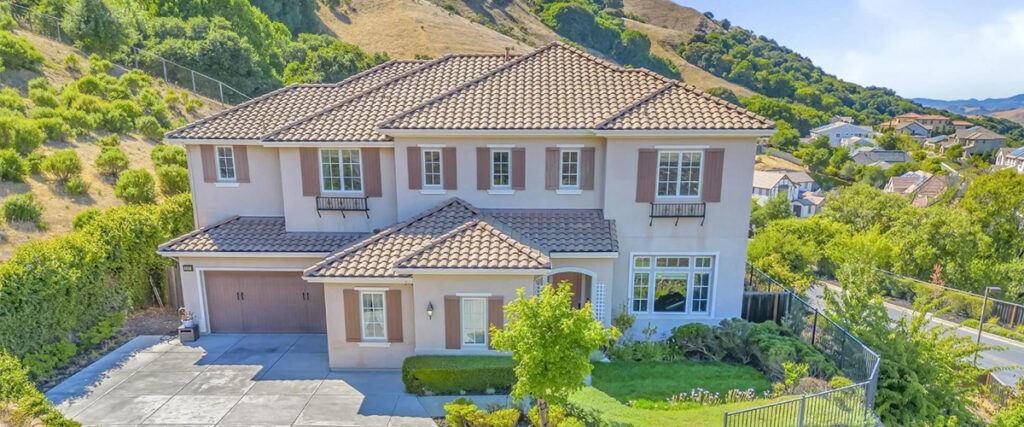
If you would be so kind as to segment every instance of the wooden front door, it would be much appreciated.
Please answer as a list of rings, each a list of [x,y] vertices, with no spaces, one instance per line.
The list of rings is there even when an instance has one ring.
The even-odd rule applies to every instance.
[[[564,272],[562,273],[557,273],[551,276],[551,284],[557,287],[562,281],[571,283],[572,299],[572,306],[575,308],[581,308],[581,296],[583,280],[583,274],[576,272]]]
[[[210,324],[212,332],[236,333],[326,333],[325,307],[322,284],[310,284],[301,279],[301,273],[293,272],[205,272],[205,278]]]

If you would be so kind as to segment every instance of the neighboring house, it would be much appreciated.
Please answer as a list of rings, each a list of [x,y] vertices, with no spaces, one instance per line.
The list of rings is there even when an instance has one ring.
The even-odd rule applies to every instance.
[[[918,123],[930,132],[932,131],[941,132],[947,131],[953,128],[953,123],[948,117],[938,115],[911,113],[907,113],[896,116],[890,121],[879,126],[885,128],[897,129],[899,125],[910,123]]]
[[[952,120],[952,126],[957,130],[965,129],[970,128],[976,126],[971,122],[963,120]]]
[[[897,194],[911,198],[913,205],[920,207],[925,207],[933,200],[942,194],[949,187],[950,177],[947,175],[932,174],[921,170],[916,171],[908,172],[900,176],[891,177],[884,188],[884,192]]]
[[[801,193],[816,190],[817,186],[815,182],[807,173],[802,171],[774,170],[765,171],[759,170],[755,170],[753,180],[753,196],[757,198],[761,204],[782,194],[790,201],[795,200],[799,197]]]
[[[937,136],[925,139],[923,143],[923,147],[930,150],[934,152],[943,152],[945,149],[954,144],[953,140],[951,139],[949,135],[937,135]]]
[[[862,149],[852,153],[851,158],[858,165],[864,165],[877,166],[887,170],[897,163],[902,163],[911,161],[910,157],[906,152],[898,150]]]
[[[839,122],[851,124],[856,124],[854,118],[851,116],[845,116],[835,115],[830,118],[830,122],[835,123]]]
[[[830,144],[833,148],[839,146],[842,140],[846,138],[858,137],[867,138],[871,138],[874,134],[870,127],[860,126],[843,122],[835,122],[810,130],[810,137],[811,141],[823,135],[828,136]]]
[[[773,122],[646,69],[623,69],[558,41],[522,56],[455,54],[428,61],[390,61],[336,84],[294,84],[168,133],[166,142],[186,147],[197,230],[162,244],[157,252],[177,260],[185,309],[194,312],[203,333],[327,333],[330,368],[399,368],[404,358],[418,354],[490,354],[488,327],[504,325],[503,307],[522,289],[534,296],[542,283],[567,281],[574,291],[573,305],[592,304],[597,318],[607,324],[620,306],[637,316],[637,325],[652,325],[664,330],[690,322],[713,324],[741,315],[750,197],[756,140],[774,132]]]
[[[793,201],[791,205],[796,216],[800,218],[805,218],[820,213],[825,203],[825,194],[820,189],[812,192],[805,192],[801,194],[801,197]]]
[[[852,150],[862,147],[874,147],[878,145],[875,140],[870,138],[858,137],[852,137],[850,138],[845,138],[840,142],[840,146],[845,147]]]
[[[963,148],[963,157],[968,157],[993,152],[1004,146],[1006,141],[1005,137],[988,129],[981,126],[976,126],[971,128],[956,130],[950,137],[952,145],[960,144]]]
[[[927,137],[931,134],[930,130],[923,125],[917,122],[909,122],[905,123],[901,123],[897,124],[893,128],[895,132],[907,134],[914,137]]]
[[[995,167],[998,168],[1010,168],[1014,169],[1019,173],[1024,173],[1024,147],[1019,148],[1000,148],[996,156]]]

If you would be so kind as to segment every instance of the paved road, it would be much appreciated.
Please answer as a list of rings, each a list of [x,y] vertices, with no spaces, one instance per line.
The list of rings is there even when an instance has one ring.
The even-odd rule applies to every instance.
[[[1007,369],[994,372],[993,375],[1005,384],[1012,385],[1016,383],[1018,379],[1024,377],[1024,343],[1011,340],[993,334],[983,333],[981,340],[982,344],[998,348],[983,352],[979,360],[980,365],[985,368],[1000,367],[1008,367]],[[930,325],[934,327],[941,326],[952,329],[957,335],[968,336],[973,340],[977,338],[977,330],[971,330],[942,319],[931,318]],[[818,285],[807,292],[808,302],[816,306],[819,310],[823,310],[825,305],[822,292],[822,287]],[[890,318],[897,319],[903,317],[909,317],[914,311],[887,303],[886,308]]]

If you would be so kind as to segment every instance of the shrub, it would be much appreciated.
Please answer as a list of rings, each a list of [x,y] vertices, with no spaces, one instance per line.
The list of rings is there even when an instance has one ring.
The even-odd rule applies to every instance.
[[[155,117],[149,116],[144,116],[136,118],[136,126],[140,134],[154,140],[159,140],[163,138],[164,131],[159,122]]]
[[[548,425],[554,427],[573,427],[578,426],[582,427],[583,425],[579,420],[573,417],[568,417],[564,408],[558,405],[549,405],[548,412]],[[541,425],[540,422],[538,407],[534,405],[526,415],[534,427]]]
[[[854,382],[848,378],[842,376],[836,375],[830,380],[829,380],[828,384],[831,389],[836,389],[854,385]]]
[[[73,195],[79,195],[88,193],[91,186],[90,183],[79,176],[71,178],[64,182],[64,187],[66,194]]]
[[[470,400],[466,398],[459,398],[442,406],[446,413],[445,420],[451,427],[470,427],[469,421],[478,411],[477,406]]]
[[[62,110],[61,115],[65,121],[76,134],[95,129],[99,122],[98,118],[83,111],[77,110]]]
[[[510,389],[515,380],[513,371],[514,363],[510,357],[486,356],[415,356],[404,359],[402,370],[402,376],[406,391],[410,393],[422,394],[429,392],[434,394],[477,393],[489,391],[501,391]]]
[[[45,77],[35,77],[37,78],[30,79],[27,83],[27,88],[30,90],[39,90],[53,93],[53,88],[46,79]]]
[[[18,358],[9,353],[6,349],[0,349],[0,407],[5,408],[0,414],[0,424],[7,425],[36,425],[34,419],[40,419],[45,426],[80,426],[77,422],[66,420],[61,413],[55,410],[50,402],[35,386],[30,380],[27,369],[19,362]]]
[[[187,169],[186,151],[181,146],[165,145],[156,145],[152,151],[150,157],[155,166],[176,165]]]
[[[657,361],[662,362],[671,361],[676,359],[676,354],[667,342],[647,339],[645,340],[624,340],[620,341],[608,349],[608,357],[613,360],[630,361]]]
[[[97,138],[95,142],[102,147],[106,148],[111,146],[111,148],[118,147],[120,143],[119,135],[115,134],[109,134],[109,135]]]
[[[711,328],[706,325],[699,323],[690,323],[673,328],[668,341],[675,351],[688,358],[712,359],[709,349],[709,342],[712,337]]]
[[[36,174],[40,173],[41,169],[41,163],[45,160],[45,156],[38,152],[33,152],[26,156],[25,160],[28,166],[28,171],[32,174]]]
[[[82,164],[77,152],[73,149],[59,150],[51,154],[44,159],[41,165],[41,170],[55,179],[62,182],[80,174],[82,170]]]
[[[3,148],[12,148],[23,155],[30,153],[40,146],[45,138],[45,134],[38,127],[34,121],[16,116],[4,116],[0,118],[0,145]]]
[[[18,153],[11,149],[4,149],[0,151],[0,179],[12,182],[23,182],[25,177],[29,171],[29,165]]]
[[[102,214],[102,211],[96,208],[90,208],[81,212],[74,217],[72,221],[73,230],[77,231],[82,229],[88,225]]]
[[[185,111],[191,113],[195,113],[199,109],[203,107],[203,103],[201,99],[195,98],[189,98],[185,103]]]
[[[35,69],[44,62],[45,58],[30,42],[7,31],[4,31],[0,33],[0,59],[6,68],[11,69]]]
[[[104,146],[100,154],[95,160],[94,165],[100,173],[109,175],[116,176],[123,171],[128,169],[130,165],[130,161],[127,155],[121,150],[117,148],[113,148]]]
[[[57,342],[43,346],[39,351],[27,354],[23,359],[23,362],[28,371],[30,378],[37,379],[49,374],[54,369],[62,365],[66,362],[76,353],[77,347],[70,341],[65,338]]]
[[[59,107],[60,103],[58,98],[52,91],[39,89],[30,89],[28,93],[29,97],[37,107],[46,107],[55,108]]]
[[[0,90],[0,108],[17,111],[22,113],[28,108],[24,100],[16,89],[7,87]]]
[[[521,417],[521,414],[519,410],[514,408],[508,408],[506,409],[499,409],[483,415],[475,417],[475,425],[493,427],[515,427]]]
[[[76,89],[83,94],[101,96],[105,93],[105,85],[98,77],[91,75],[87,75],[77,80],[74,84]]]
[[[65,56],[62,62],[64,66],[68,71],[77,72],[81,72],[81,57],[74,53],[70,53]]]
[[[87,349],[95,346],[104,340],[113,336],[121,328],[127,316],[122,312],[118,312],[112,314],[105,319],[77,337],[79,339],[78,346],[81,349]]]
[[[113,64],[109,61],[104,59],[100,56],[96,54],[90,54],[87,58],[88,65],[89,69],[89,73],[95,75],[104,74],[108,73],[111,68],[112,70]]]
[[[189,192],[189,178],[187,169],[176,165],[158,166],[156,173],[160,188],[161,193],[165,196],[171,196],[176,194]]]
[[[4,218],[8,221],[27,221],[36,222],[40,219],[43,209],[42,204],[37,201],[33,193],[29,192],[11,196],[6,199],[3,204],[3,208]]]
[[[35,119],[34,122],[38,128],[44,133],[47,141],[59,141],[64,139],[68,135],[72,133],[71,127],[67,125],[63,119],[56,117],[51,117],[49,118],[45,118]]]
[[[130,204],[138,204],[153,203],[156,198],[154,181],[152,176],[148,171],[140,169],[133,169],[121,174],[116,183],[115,188],[115,195]]]
[[[61,118],[61,112],[57,109],[49,107],[36,106],[28,112],[27,117],[32,119],[55,118]]]
[[[103,0],[74,0],[69,3],[65,12],[62,28],[78,46],[88,51],[95,51],[105,53],[114,53],[131,44],[136,35],[132,26],[123,11],[115,11]]]

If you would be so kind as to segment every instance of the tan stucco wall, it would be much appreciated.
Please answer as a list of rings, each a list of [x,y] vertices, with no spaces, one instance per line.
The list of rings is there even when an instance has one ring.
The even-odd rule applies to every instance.
[[[198,145],[187,145],[186,149],[195,211],[196,226],[203,226],[234,215],[249,216],[280,216],[284,214],[282,200],[282,186],[277,149],[248,146],[247,151],[250,176],[250,183],[239,183],[233,187],[218,187],[217,184],[204,182],[200,149]]]
[[[406,284],[383,284],[379,285],[361,284],[343,284],[327,283],[325,289],[330,369],[339,369],[400,368],[405,358],[414,355],[417,341],[414,324],[416,320],[412,314],[415,307],[413,291],[413,286]],[[402,307],[403,341],[390,343],[385,347],[376,347],[362,346],[358,343],[346,341],[343,296],[344,289],[357,289],[392,290],[397,289],[402,291]],[[384,309],[390,310],[391,306]]]

